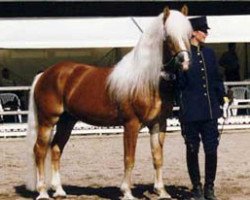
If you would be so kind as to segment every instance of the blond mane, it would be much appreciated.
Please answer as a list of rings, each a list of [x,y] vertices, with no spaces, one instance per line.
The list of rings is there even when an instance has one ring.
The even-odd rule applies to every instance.
[[[137,96],[139,95],[146,98],[153,92],[158,90],[159,86],[160,72],[162,66],[163,48],[163,42],[166,36],[166,35],[171,37],[173,41],[177,43],[183,49],[187,50],[186,44],[189,44],[189,37],[191,34],[192,29],[190,24],[187,18],[181,13],[179,11],[171,10],[169,15],[164,25],[163,22],[163,13],[158,16],[154,19],[152,23],[143,33],[140,39],[135,47],[126,55],[125,55],[121,61],[117,63],[112,72],[108,78],[107,85],[110,94],[116,101],[120,102],[129,98],[130,100],[133,96]]]

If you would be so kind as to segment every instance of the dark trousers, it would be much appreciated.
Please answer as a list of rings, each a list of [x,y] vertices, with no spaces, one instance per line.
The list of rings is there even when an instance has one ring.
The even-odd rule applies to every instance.
[[[217,127],[218,125],[217,120],[204,120],[206,121],[201,121],[189,122],[181,123],[182,133],[185,140],[186,148],[187,152],[186,150],[187,165],[190,178],[192,183],[194,187],[201,185],[200,176],[199,163],[198,156],[200,144],[201,140],[204,146],[205,158],[205,186],[213,187],[216,174],[217,162],[217,149],[219,142],[218,138],[219,136],[219,132]]]

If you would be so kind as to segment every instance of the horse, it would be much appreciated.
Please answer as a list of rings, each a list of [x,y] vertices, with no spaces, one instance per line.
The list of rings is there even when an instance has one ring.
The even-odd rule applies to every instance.
[[[49,199],[46,177],[48,173],[45,164],[47,154],[51,155],[51,188],[55,190],[53,197],[65,197],[66,193],[63,189],[61,182],[59,169],[61,156],[74,126],[78,120],[94,125],[105,126],[124,126],[123,140],[124,147],[124,176],[120,187],[124,199],[135,199],[131,191],[131,176],[135,161],[135,152],[139,129],[143,126],[149,127],[151,148],[155,173],[154,189],[160,198],[170,198],[164,187],[162,171],[163,159],[163,145],[166,128],[166,105],[160,93],[160,85],[162,74],[168,75],[168,69],[175,67],[181,70],[187,70],[190,63],[190,40],[192,29],[189,20],[182,12],[165,8],[163,12],[156,17],[148,28],[144,30],[136,46],[113,67],[102,68],[74,62],[59,62],[34,78],[30,94],[27,138],[31,161],[27,164],[34,169],[36,175],[32,178],[31,168],[27,176],[32,180],[26,184],[27,188],[32,190],[36,188],[39,194],[36,199]],[[56,133],[51,132],[56,125]]]

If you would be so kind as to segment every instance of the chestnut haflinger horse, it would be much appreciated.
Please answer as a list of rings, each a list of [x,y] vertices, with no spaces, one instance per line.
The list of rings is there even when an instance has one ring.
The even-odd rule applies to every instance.
[[[30,168],[28,176],[31,180],[26,184],[28,189],[36,189],[39,193],[38,199],[49,199],[46,177],[48,173],[45,166],[47,153],[51,155],[51,181],[49,187],[55,190],[54,197],[65,197],[66,194],[62,187],[59,170],[60,166],[60,158],[74,126],[78,120],[94,125],[107,126],[123,125],[124,129],[124,175],[121,186],[121,190],[123,194],[123,199],[134,199],[131,190],[131,175],[135,160],[135,152],[138,134],[141,126],[148,126],[150,133],[150,138],[155,176],[154,189],[161,198],[169,198],[164,186],[162,173],[163,157],[163,145],[166,128],[165,104],[161,97],[159,88],[160,86],[161,74],[169,68],[178,66],[184,70],[188,69],[190,60],[190,40],[192,29],[187,17],[181,12],[166,8],[163,13],[154,19],[151,25],[145,30],[136,46],[118,63],[114,67],[100,68],[72,62],[61,62],[49,68],[43,73],[35,78],[30,94],[29,117],[27,139],[33,161],[28,161],[28,165],[34,168],[34,177]],[[53,128],[56,124],[56,132],[53,137]]]

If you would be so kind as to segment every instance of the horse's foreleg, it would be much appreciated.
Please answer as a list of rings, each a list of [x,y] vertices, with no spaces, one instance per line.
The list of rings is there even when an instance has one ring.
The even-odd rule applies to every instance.
[[[66,192],[63,190],[61,182],[60,174],[59,169],[60,171],[60,159],[64,148],[70,136],[72,130],[76,122],[73,118],[66,114],[63,114],[60,118],[57,124],[57,129],[51,145],[51,150],[52,170],[52,178],[51,183],[52,187],[55,191],[55,192],[52,197],[66,197]]]
[[[52,127],[48,126],[39,126],[38,131],[37,141],[36,142],[34,148],[35,159],[37,168],[37,190],[39,193],[39,197],[38,195],[37,199],[49,199],[49,196],[47,192],[47,189],[45,181],[45,160],[49,145],[51,135]]]
[[[165,136],[165,132],[161,131],[159,123],[157,123],[150,128],[150,137],[151,149],[155,171],[155,177],[154,188],[155,192],[159,195],[159,198],[169,198],[171,197],[167,194],[163,181],[163,175],[162,171],[163,165],[163,149]]]
[[[131,189],[131,177],[132,171],[134,167],[135,159],[135,152],[138,135],[138,132],[140,128],[140,124],[138,120],[134,120],[129,122],[124,125],[124,165],[125,169],[124,176],[122,183],[121,188],[122,191],[124,196],[123,199],[130,200],[135,199],[132,194]]]

